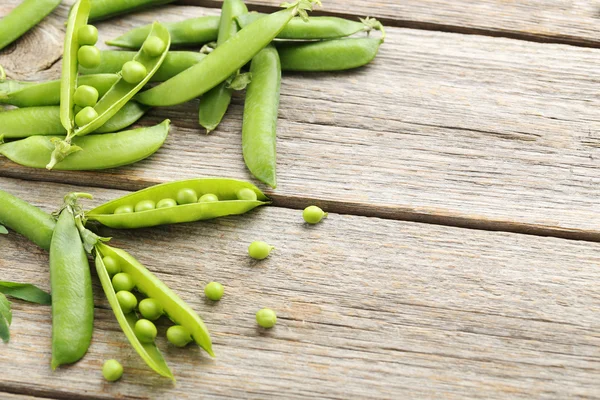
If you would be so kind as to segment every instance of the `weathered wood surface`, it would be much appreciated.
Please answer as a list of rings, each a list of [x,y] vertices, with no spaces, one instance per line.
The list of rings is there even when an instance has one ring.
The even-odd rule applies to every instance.
[[[458,225],[600,240],[600,214],[597,208],[600,146],[596,75],[600,72],[600,52],[592,49],[533,43],[508,39],[389,28],[389,38],[373,65],[347,73],[286,75],[283,83],[278,135],[279,188],[272,194],[278,205],[299,207],[316,200],[339,212]],[[243,98],[237,95],[222,125],[212,136],[203,135],[197,123],[197,100],[180,106],[152,110],[142,124],[157,123],[169,117],[175,125],[165,147],[154,156],[133,166],[101,173],[65,173],[40,171],[19,167],[1,158],[0,175],[39,180],[63,181],[130,189],[179,178],[212,175],[251,179],[241,156],[240,138]],[[49,58],[41,64],[53,67],[34,73],[21,73],[38,54],[37,48],[55,46],[60,38],[62,20],[56,16],[51,28],[33,36],[40,40],[26,39],[0,57],[12,77],[35,79],[57,78],[60,65]],[[104,41],[133,27],[157,19],[156,10],[98,24]],[[171,6],[161,8],[160,19],[168,21],[219,12],[197,7]],[[55,15],[66,17],[67,7],[65,3]]]
[[[86,357],[76,365],[50,372],[50,308],[15,301],[11,341],[0,353],[0,364],[4,366],[0,390],[50,398],[88,397],[179,398],[420,398],[600,398],[600,268],[600,245],[559,239],[461,229],[372,218],[331,214],[325,222],[312,228],[303,225],[299,211],[267,206],[244,216],[129,232],[103,229],[101,233],[115,237],[112,244],[131,252],[185,299],[204,319],[212,333],[218,358],[211,360],[196,348],[172,349],[158,339],[178,380],[176,387],[152,373],[129,347],[102,295],[98,282],[94,280],[96,318],[93,343]],[[48,290],[47,254],[16,234],[0,237],[2,279],[33,282]],[[69,190],[88,191],[96,196],[90,207],[124,193],[115,190],[47,184],[0,178],[0,186],[52,212]],[[278,247],[265,262],[250,262],[245,252],[248,242],[262,238]],[[100,372],[102,361],[113,357],[123,362],[126,372],[119,384],[104,383]],[[254,311],[266,305],[278,311],[279,324],[269,333],[255,328]],[[223,282],[227,295],[217,304],[206,302],[201,294],[202,285],[211,280]],[[168,324],[162,321],[159,330],[163,334]]]

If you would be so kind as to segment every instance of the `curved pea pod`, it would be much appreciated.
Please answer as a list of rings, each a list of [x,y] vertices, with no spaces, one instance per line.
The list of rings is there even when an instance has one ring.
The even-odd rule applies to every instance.
[[[217,40],[219,29],[219,22],[220,18],[217,16],[204,16],[206,17],[193,18],[182,21],[171,23],[163,23],[170,33],[172,46],[197,46]],[[125,48],[134,49],[139,49],[148,35],[151,29],[151,25],[144,25],[133,29],[114,39],[104,42],[108,45]]]
[[[141,228],[161,225],[205,220],[230,215],[237,215],[245,213],[259,206],[268,204],[269,200],[257,187],[249,183],[233,179],[215,178],[201,178],[162,184],[150,187],[104,204],[90,211],[86,216],[89,220],[97,221],[109,227],[122,229]],[[114,214],[117,208],[128,205],[133,207],[141,201],[150,200],[156,203],[167,198],[176,199],[178,192],[182,189],[193,189],[198,196],[210,193],[216,195],[220,201],[206,203],[198,202],[123,214]],[[252,190],[256,194],[257,200],[237,200],[238,191],[245,188]]]
[[[0,104],[7,104],[19,107],[51,106],[60,104],[60,91],[61,84],[60,80],[56,80],[38,83],[32,82],[25,82],[8,80],[0,84]],[[103,96],[117,81],[120,78],[114,74],[102,74],[94,75],[82,76],[78,78],[78,84],[92,86],[98,90],[99,96]]]
[[[51,215],[36,207],[7,192],[0,190],[0,223],[9,228],[21,234],[45,250],[49,250],[56,221]]]
[[[207,56],[201,52],[181,51],[170,51],[167,54],[161,66],[151,78],[150,81],[161,82],[167,80],[189,68],[203,60]],[[84,75],[114,73],[119,73],[126,62],[133,60],[137,53],[132,51],[114,51],[109,50],[101,52],[102,63],[97,67],[92,69],[80,67],[80,73]]]
[[[46,106],[42,107],[33,107],[21,108],[0,113],[0,136],[3,135],[5,140],[20,139],[37,135],[66,135],[67,133],[60,121],[60,108],[57,106]],[[132,101],[128,103],[116,114],[102,126],[93,133],[106,133],[119,131],[131,125],[141,118],[149,108]]]
[[[96,246],[97,252],[103,256],[110,256],[114,258],[121,268],[121,271],[127,273],[132,277],[138,291],[155,300],[162,306],[165,313],[171,321],[188,329],[196,343],[209,354],[214,357],[210,335],[205,325],[200,317],[166,285],[155,276],[145,267],[141,263],[128,253],[120,249],[111,247],[99,242]]]
[[[310,72],[347,70],[363,66],[371,62],[377,55],[379,48],[383,41],[382,39],[368,38],[351,38],[347,39],[340,39],[298,44],[282,44],[277,47],[280,57],[282,69],[285,71],[305,71]]]
[[[140,10],[154,6],[167,4],[176,0],[92,0],[92,9],[90,15],[90,20],[94,21],[106,19],[115,16]]]
[[[175,380],[173,375],[160,352],[154,343],[143,343],[139,341],[134,331],[135,322],[138,320],[135,311],[125,314],[121,308],[114,289],[109,275],[103,260],[103,255],[114,254],[113,249],[108,246],[98,244],[96,248],[95,264],[97,273],[106,296],[116,318],[121,328],[134,349],[139,354],[149,367],[162,376]],[[131,268],[127,268],[126,272],[130,273]]]
[[[72,143],[82,149],[56,164],[55,169],[60,170],[93,170],[113,168],[134,163],[150,156],[160,148],[166,139],[169,131],[170,121],[166,120],[162,123],[153,127],[113,133],[74,138]],[[21,165],[36,168],[44,168],[55,147],[54,139],[46,136],[32,136],[25,139],[0,145],[0,154]]]
[[[25,0],[15,8],[7,15],[0,19],[0,50],[20,37],[26,32],[36,25],[56,8],[60,4],[61,0]]]

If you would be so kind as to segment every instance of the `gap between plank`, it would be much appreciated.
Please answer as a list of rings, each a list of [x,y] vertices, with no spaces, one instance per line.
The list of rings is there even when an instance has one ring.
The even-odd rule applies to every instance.
[[[49,389],[39,389],[31,387],[15,386],[8,385],[5,383],[0,386],[0,398],[2,393],[17,395],[24,395],[44,400],[46,399],[67,400],[72,400],[84,398],[88,400],[104,400],[104,397],[91,396],[87,394],[85,396],[72,394]]]

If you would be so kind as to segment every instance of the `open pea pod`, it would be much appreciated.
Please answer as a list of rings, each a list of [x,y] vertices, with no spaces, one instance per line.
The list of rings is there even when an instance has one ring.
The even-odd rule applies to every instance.
[[[232,179],[218,178],[201,178],[167,183],[153,186],[112,201],[98,207],[86,214],[88,220],[98,221],[104,225],[114,228],[126,229],[150,227],[159,225],[189,222],[211,219],[224,216],[243,214],[259,206],[268,204],[269,200],[258,188],[250,183]],[[210,194],[215,195],[219,200],[208,202],[196,201],[185,204],[177,204],[176,200],[181,191],[192,190],[200,200],[203,195]],[[133,212],[141,202],[152,204],[158,207],[142,211]],[[239,199],[242,191],[252,192],[252,198]],[[170,198],[172,206],[160,207],[160,202]],[[128,209],[132,212],[120,213],[124,209]]]
[[[120,326],[127,338],[138,354],[139,354],[149,367],[159,374],[175,381],[174,377],[160,352],[154,343],[142,343],[136,336],[134,330],[135,323],[138,319],[134,311],[126,314],[122,310],[118,300],[109,275],[102,259],[105,252],[109,251],[112,255],[112,249],[99,243],[96,247],[96,253],[95,262],[97,273],[106,296]]]
[[[122,272],[129,274],[135,283],[138,291],[155,300],[163,307],[164,312],[171,321],[186,328],[190,333],[195,342],[209,354],[214,357],[210,335],[202,319],[182,300],[167,286],[130,254],[120,249],[111,247],[102,243],[97,243],[96,248],[97,252],[103,256],[110,256],[116,260],[120,267]]]

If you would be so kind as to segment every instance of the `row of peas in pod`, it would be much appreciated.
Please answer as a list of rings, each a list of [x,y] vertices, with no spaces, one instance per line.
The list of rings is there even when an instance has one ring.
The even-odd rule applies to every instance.
[[[0,133],[6,140],[25,139],[0,145],[0,153],[18,163],[31,167],[75,170],[109,168],[128,164],[149,156],[162,145],[168,132],[168,120],[154,130],[151,138],[145,139],[146,132],[128,131],[93,139],[86,136],[90,133],[116,132],[135,122],[151,107],[171,106],[200,98],[197,120],[208,133],[218,128],[228,108],[234,91],[246,89],[241,141],[243,158],[249,171],[259,180],[273,188],[277,186],[277,164],[276,135],[282,71],[340,71],[364,66],[375,58],[386,36],[382,24],[371,17],[356,21],[333,17],[308,17],[307,13],[319,0],[299,0],[283,5],[284,9],[271,14],[251,13],[242,0],[224,0],[220,16],[208,16],[161,24],[154,24],[137,27],[106,43],[129,51],[108,50],[98,53],[89,46],[86,33],[94,31],[87,24],[87,19],[101,19],[143,7],[167,3],[163,1],[139,0],[124,3],[114,0],[78,0],[72,9],[67,30],[62,81],[33,84],[12,81],[0,82],[0,102],[33,109],[23,108],[0,114]],[[80,29],[82,36],[81,57],[70,56],[73,43],[78,43]],[[202,48],[201,51],[171,51],[170,46]],[[24,128],[24,121],[32,118],[44,122]],[[76,107],[74,121],[68,116],[72,106]],[[41,135],[57,135],[62,133],[67,136],[53,139]],[[160,82],[156,87],[144,87],[149,81]],[[97,157],[108,148],[111,157]],[[380,37],[370,36],[373,30],[381,31]],[[60,97],[60,110],[55,106]]]

